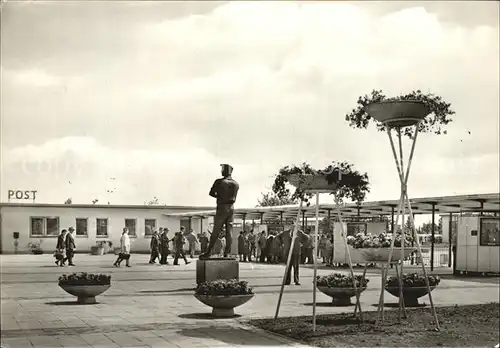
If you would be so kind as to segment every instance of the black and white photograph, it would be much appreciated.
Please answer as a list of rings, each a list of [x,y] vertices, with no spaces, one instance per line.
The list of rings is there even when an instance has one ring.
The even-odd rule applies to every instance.
[[[133,347],[170,348],[279,347],[500,347],[500,1],[333,1],[1,0],[0,5],[0,238],[1,348],[110,348]]]

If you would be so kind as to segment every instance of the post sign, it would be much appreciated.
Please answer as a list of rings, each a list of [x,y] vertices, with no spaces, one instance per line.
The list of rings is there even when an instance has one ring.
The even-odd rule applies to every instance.
[[[36,196],[37,190],[21,190],[15,189],[13,190],[8,190],[8,199],[29,200],[33,200],[33,202],[36,198]]]

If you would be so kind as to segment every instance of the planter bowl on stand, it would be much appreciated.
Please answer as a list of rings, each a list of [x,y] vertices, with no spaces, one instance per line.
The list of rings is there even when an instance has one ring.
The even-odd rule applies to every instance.
[[[352,305],[351,298],[357,295],[354,288],[337,288],[325,286],[316,286],[320,291],[326,295],[332,298],[332,304],[336,306],[348,306]],[[360,294],[367,288],[365,287],[357,289]]]
[[[361,253],[365,261],[372,262],[383,261],[387,262],[389,258],[389,255],[391,251],[391,248],[360,248],[356,249]],[[407,258],[414,252],[414,248],[405,248],[401,254],[400,247],[394,247],[392,256],[391,261],[400,261]]]
[[[428,294],[427,288],[426,286],[420,287],[407,287],[403,286],[403,300],[406,307],[418,307],[419,305],[418,298],[422,297]],[[400,292],[399,287],[390,287],[386,286],[386,290],[392,295],[399,298]],[[430,292],[437,286],[430,286]]]
[[[77,302],[81,304],[93,304],[97,303],[95,297],[103,293],[109,289],[111,285],[59,285],[63,290],[72,295],[78,298]]]
[[[365,107],[365,111],[376,120],[391,127],[400,128],[414,125],[425,118],[431,112],[428,106],[421,102],[409,100],[400,100],[396,101],[382,101],[370,104]]]
[[[213,308],[212,313],[214,317],[222,318],[227,317],[231,317],[235,316],[234,309],[235,308],[242,305],[247,302],[254,297],[254,294],[237,295],[219,296],[205,295],[201,295],[195,294],[194,297],[204,304],[208,306]]]
[[[338,187],[338,182],[333,182],[329,183],[325,175],[315,175],[309,174],[303,175],[293,174],[288,176],[288,180],[290,184],[302,190],[311,191],[328,191],[328,192],[336,190]]]

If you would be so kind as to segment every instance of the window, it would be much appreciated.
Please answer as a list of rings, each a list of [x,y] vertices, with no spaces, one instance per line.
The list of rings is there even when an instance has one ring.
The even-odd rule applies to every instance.
[[[59,217],[31,217],[31,227],[30,236],[40,237],[41,236],[58,236],[59,232]]]
[[[125,219],[125,226],[128,230],[129,234],[129,236],[136,236],[136,219]]]
[[[153,233],[156,228],[156,220],[154,219],[145,219],[145,236],[152,236]]]
[[[359,233],[361,233],[365,234],[367,230],[367,223],[348,223],[347,226],[347,236],[354,236]]]
[[[76,218],[76,224],[75,222],[76,228],[76,236],[87,236],[88,234],[88,219],[86,218]]]
[[[482,218],[480,221],[480,246],[500,246],[500,219],[496,218]]]
[[[104,218],[97,218],[96,221],[96,236],[99,237],[107,237],[108,235],[108,219]]]

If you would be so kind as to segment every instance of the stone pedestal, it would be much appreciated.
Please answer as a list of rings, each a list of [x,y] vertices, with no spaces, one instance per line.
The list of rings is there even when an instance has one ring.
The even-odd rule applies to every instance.
[[[196,278],[197,284],[199,284],[207,281],[211,281],[219,279],[239,279],[239,264],[237,260],[229,258],[219,258],[217,259],[197,260],[196,269]]]

